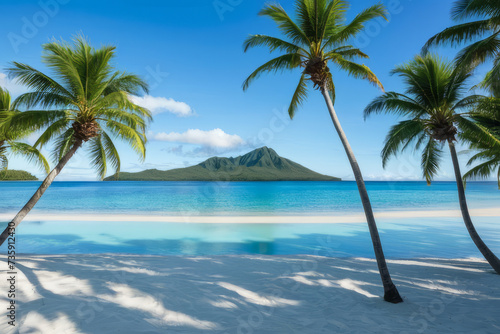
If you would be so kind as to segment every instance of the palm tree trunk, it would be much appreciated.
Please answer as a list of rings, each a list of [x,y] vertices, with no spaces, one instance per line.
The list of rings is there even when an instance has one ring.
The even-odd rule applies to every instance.
[[[380,274],[384,288],[384,300],[393,303],[398,303],[403,302],[396,287],[392,281],[386,262],[373,212],[361,171],[353,152],[336,114],[328,89],[324,86],[321,91],[327,104],[332,120],[344,147],[350,162],[356,181],[367,220],[375,254]]]
[[[0,247],[9,236],[21,222],[32,209],[42,196],[54,180],[56,177],[82,144],[82,140],[77,140],[69,151],[63,157],[59,162],[55,168],[49,173],[41,185],[35,193],[23,208],[19,212],[3,232],[0,236]]]
[[[465,194],[464,186],[461,173],[456,151],[455,146],[452,140],[448,140],[449,145],[453,162],[456,179],[458,190],[460,206],[465,225],[472,239],[477,247],[484,257],[497,273],[500,274],[500,261],[496,255],[490,250],[482,240],[476,230],[471,219],[469,212]]]

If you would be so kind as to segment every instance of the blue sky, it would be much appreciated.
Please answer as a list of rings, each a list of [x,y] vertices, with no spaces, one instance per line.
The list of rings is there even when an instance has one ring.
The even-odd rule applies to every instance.
[[[142,164],[126,145],[119,144],[123,171],[139,171],[147,168],[170,169],[196,164],[213,155],[235,156],[264,145],[274,148],[279,154],[321,173],[352,179],[350,167],[332,124],[320,93],[311,88],[308,100],[292,121],[287,120],[285,112],[299,78],[299,72],[263,76],[244,93],[241,88],[242,82],[255,68],[272,57],[265,49],[255,49],[243,54],[242,43],[249,34],[280,35],[270,19],[257,16],[258,12],[267,1],[259,0],[240,0],[142,1],[48,0],[34,1],[18,0],[2,5],[0,41],[0,85],[6,86],[15,96],[24,90],[4,76],[9,61],[22,61],[46,72],[40,61],[42,44],[54,38],[69,40],[76,34],[81,33],[89,38],[93,46],[114,44],[117,48],[116,68],[142,75],[151,85],[150,96],[137,101],[152,108],[156,116],[150,128],[147,159]],[[402,91],[400,78],[390,76],[389,72],[396,65],[407,61],[417,54],[428,38],[452,24],[448,17],[453,0],[384,0],[390,12],[390,22],[374,21],[354,43],[372,58],[364,62],[378,75],[387,90]],[[342,73],[334,72],[337,91],[336,109],[367,180],[420,180],[419,156],[409,153],[392,160],[386,171],[382,168],[380,153],[385,135],[397,119],[390,116],[375,116],[364,122],[362,114],[364,107],[381,92],[367,83],[353,79]],[[95,180],[96,176],[90,168],[84,152],[80,152],[61,174],[59,180]],[[12,158],[10,168],[29,170],[41,178],[41,173],[20,158]],[[438,180],[453,180],[451,159],[445,158]],[[348,14],[349,19],[376,0],[353,1]],[[437,52],[452,60],[457,50],[441,47]],[[287,10],[292,11],[293,0],[279,1]],[[468,155],[461,155],[463,169]]]

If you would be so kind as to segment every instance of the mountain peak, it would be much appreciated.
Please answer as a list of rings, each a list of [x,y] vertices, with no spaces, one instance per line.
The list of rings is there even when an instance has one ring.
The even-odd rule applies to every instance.
[[[263,147],[256,149],[250,153],[257,151],[258,152],[263,152],[264,154],[268,154],[272,156],[279,156],[273,149],[266,146],[263,146]]]

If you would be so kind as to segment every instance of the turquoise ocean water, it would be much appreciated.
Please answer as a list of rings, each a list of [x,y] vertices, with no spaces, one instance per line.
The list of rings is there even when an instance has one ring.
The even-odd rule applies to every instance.
[[[143,221],[133,222],[98,222],[99,214],[130,214],[186,216],[206,215],[245,216],[272,215],[337,215],[363,212],[355,182],[234,182],[230,183],[206,182],[55,182],[32,212],[60,214],[70,217],[81,213],[94,214],[97,218],[90,222],[57,221],[23,222],[18,230],[17,249],[24,253],[115,253],[191,255],[242,254],[307,254],[333,256],[373,256],[366,223],[358,224],[205,224],[163,223]],[[391,218],[378,221],[387,257],[397,258],[412,257],[461,257],[480,256],[470,239],[460,218]],[[437,182],[429,187],[423,182],[368,182],[367,185],[375,212],[410,210],[458,210],[456,186],[453,182]],[[26,202],[36,189],[40,182],[0,182],[0,213],[15,213]],[[467,194],[470,208],[475,209],[500,207],[500,192],[495,182],[474,182],[467,185]],[[492,249],[500,254],[500,217],[475,217],[474,220],[479,232]]]

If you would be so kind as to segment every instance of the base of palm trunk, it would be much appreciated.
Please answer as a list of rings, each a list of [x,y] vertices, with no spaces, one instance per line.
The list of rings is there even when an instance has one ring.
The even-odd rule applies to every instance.
[[[395,304],[403,302],[403,300],[400,295],[395,285],[392,285],[389,289],[385,291],[384,298],[385,301]]]

